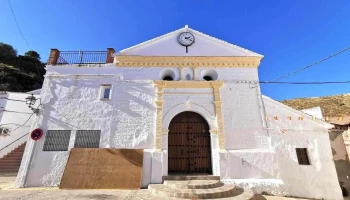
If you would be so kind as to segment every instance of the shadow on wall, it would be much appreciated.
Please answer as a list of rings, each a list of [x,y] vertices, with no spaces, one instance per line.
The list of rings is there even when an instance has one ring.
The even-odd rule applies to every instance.
[[[62,80],[52,79],[48,79],[46,87],[50,90],[45,94],[45,98],[42,125],[44,127],[48,127],[49,122],[60,128],[70,130],[79,129],[83,128],[76,125],[72,121],[82,123],[85,129],[95,128],[95,120],[107,127],[106,129],[111,131],[109,136],[105,134],[101,138],[104,143],[103,146],[107,147],[117,139],[118,134],[127,141],[126,147],[148,148],[152,146],[154,135],[146,131],[154,128],[150,127],[150,120],[155,119],[149,114],[155,114],[156,108],[154,103],[155,95],[155,89],[151,83],[143,82],[117,82],[113,79],[111,79],[113,86],[112,96],[111,100],[102,102],[99,98],[100,86],[98,83],[94,83],[89,79],[80,78],[79,80],[75,79],[68,79]],[[111,108],[106,111],[96,111],[92,114],[91,109],[98,108],[102,108],[104,104],[108,104]],[[70,107],[77,109],[76,112],[66,109]],[[67,107],[60,109],[59,107],[62,105]],[[120,146],[119,142],[113,146]]]
[[[322,143],[317,139],[312,136],[308,138],[299,139],[299,144],[302,145],[301,140],[307,140],[312,138],[313,142],[307,142],[308,154],[311,165],[299,165],[295,149],[296,145],[292,142],[288,143],[287,138],[281,140],[276,149],[276,153],[278,154],[278,161],[280,170],[281,178],[284,182],[286,188],[290,196],[295,196],[311,198],[333,198],[338,196],[338,188],[340,192],[339,184],[334,181],[333,172],[332,174],[333,169],[331,164],[332,160],[327,158],[328,156],[324,154],[327,150],[322,151]],[[325,174],[331,177],[325,178]]]
[[[277,171],[273,170],[276,174],[272,174],[266,171],[267,168],[268,170],[270,166],[264,165],[265,169],[260,168],[260,167],[255,165],[255,164],[249,162],[243,158],[236,155],[231,154],[230,157],[230,162],[233,163],[237,163],[234,166],[236,173],[232,173],[235,174],[232,178],[238,178],[238,179],[242,178],[246,179],[247,178],[266,179],[272,179],[279,178],[275,176],[277,175]],[[259,163],[263,163],[265,162],[261,162]]]
[[[156,110],[154,101],[155,99],[155,89],[151,83],[141,82],[126,83],[122,82],[112,90],[116,91],[111,102],[107,102],[113,105],[114,121],[111,125],[111,130],[114,130],[110,136],[111,145],[125,148],[129,147],[136,148],[150,148],[153,146],[154,138],[153,130],[155,129],[154,125]]]
[[[342,132],[330,132],[329,135],[332,150],[333,158],[336,169],[339,182],[343,182],[343,186],[348,190],[346,191],[350,191],[350,165],[349,158],[347,153],[346,148],[342,134]]]

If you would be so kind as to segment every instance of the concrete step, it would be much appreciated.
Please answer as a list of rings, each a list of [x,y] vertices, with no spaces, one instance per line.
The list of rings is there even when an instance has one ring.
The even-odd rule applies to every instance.
[[[223,183],[218,180],[165,180],[163,184],[168,187],[172,188],[185,189],[201,189],[216,188],[224,185]]]
[[[220,180],[220,176],[206,175],[171,175],[167,176],[163,176],[163,180]]]
[[[13,152],[15,151],[11,152],[4,156],[4,157],[8,156],[12,156],[17,155],[15,156],[20,155],[20,156],[23,155],[23,152]]]
[[[0,169],[0,173],[18,173],[18,169]]]
[[[153,195],[156,195],[164,197],[187,198],[207,199],[222,198],[231,197],[234,195],[235,191],[235,186],[233,185],[223,185],[219,187],[215,188],[203,189],[184,189],[174,188],[168,187],[162,184],[151,184],[147,187]]]
[[[16,163],[21,164],[21,160],[4,160],[6,159],[2,160],[0,158],[0,165],[2,165],[8,163],[15,163],[18,164]]]
[[[0,162],[0,169],[1,167],[2,166],[20,166],[21,162],[20,161],[18,162]]]
[[[3,168],[4,168],[7,167],[5,168],[12,167],[19,167],[20,165],[20,163],[6,163],[4,164],[0,164],[0,169]]]
[[[15,168],[19,169],[19,165],[0,165],[0,169],[12,169],[10,168],[17,169]]]
[[[4,157],[0,159],[0,161],[21,161],[22,159],[22,157],[18,157],[6,156],[8,157]]]
[[[19,149],[16,149],[11,152],[24,152],[24,148],[22,149],[23,148]]]

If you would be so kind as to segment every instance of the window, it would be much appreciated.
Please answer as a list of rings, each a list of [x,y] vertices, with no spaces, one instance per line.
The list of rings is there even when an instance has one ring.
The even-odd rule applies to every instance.
[[[168,81],[172,81],[174,79],[170,76],[166,76],[162,79]]]
[[[310,162],[308,157],[307,148],[296,148],[297,157],[298,159],[299,165],[310,165]]]
[[[213,81],[218,79],[218,74],[215,70],[211,69],[205,69],[201,71],[201,75],[203,79],[204,80],[209,81]]]
[[[78,130],[76,134],[75,142],[74,144],[74,148],[99,148],[100,138],[101,131],[99,130]]]
[[[110,99],[111,97],[111,85],[107,84],[102,84],[104,85],[101,85],[100,99]]]
[[[68,149],[70,139],[71,131],[69,130],[48,130],[46,134],[45,140],[43,148],[43,151],[67,151]]]
[[[108,99],[107,98],[109,99],[110,97],[110,88],[105,88],[104,93],[104,98]]]
[[[214,79],[210,76],[204,76],[203,78],[204,80],[209,81],[213,80]]]

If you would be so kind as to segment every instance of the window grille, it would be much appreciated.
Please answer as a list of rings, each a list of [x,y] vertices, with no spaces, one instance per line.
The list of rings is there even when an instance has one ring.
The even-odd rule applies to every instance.
[[[74,148],[99,148],[100,138],[101,131],[99,130],[78,130],[76,134]]]
[[[308,158],[307,148],[296,148],[297,157],[298,159],[299,165],[310,165],[309,156]]]
[[[48,130],[46,134],[45,140],[43,148],[43,151],[67,151],[68,149],[70,139],[71,131],[69,130]]]

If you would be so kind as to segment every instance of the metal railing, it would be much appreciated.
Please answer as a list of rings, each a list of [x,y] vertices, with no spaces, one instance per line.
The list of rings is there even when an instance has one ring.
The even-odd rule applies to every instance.
[[[61,51],[58,58],[57,65],[72,64],[97,64],[106,63],[107,55],[107,51]]]

